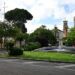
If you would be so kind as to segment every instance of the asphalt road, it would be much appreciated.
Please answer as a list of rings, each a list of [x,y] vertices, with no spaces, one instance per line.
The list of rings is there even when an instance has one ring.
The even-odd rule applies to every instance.
[[[50,62],[36,61],[27,60],[13,59],[4,59],[0,58],[0,75],[75,75],[75,64],[63,63],[54,63]]]

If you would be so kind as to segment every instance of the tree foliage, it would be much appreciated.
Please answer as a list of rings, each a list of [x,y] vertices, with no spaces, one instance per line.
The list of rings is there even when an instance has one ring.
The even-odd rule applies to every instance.
[[[13,26],[18,27],[23,33],[27,32],[27,28],[25,27],[24,23],[20,22],[17,22],[13,24]]]
[[[48,46],[48,44],[50,44],[54,45],[56,43],[56,39],[53,34],[49,29],[45,29],[47,28],[41,26],[41,27],[36,29],[31,35],[30,33],[30,39],[29,37],[30,41],[38,42],[42,45],[40,46]]]
[[[71,28],[68,34],[66,42],[66,45],[70,46],[75,45],[75,28]]]
[[[31,13],[26,10],[17,8],[13,10],[11,10],[5,13],[5,19],[10,22],[15,24],[12,25],[16,25],[19,29],[20,28],[23,33],[27,32],[27,28],[26,28],[24,23],[28,22],[26,21],[28,20],[32,20],[33,17]]]
[[[0,22],[0,37],[15,37],[18,32],[19,34],[19,29],[16,27],[9,25],[8,23]]]
[[[17,34],[16,38],[17,42],[18,40],[21,48],[22,44],[22,43],[24,40],[25,44],[28,37],[28,34],[26,33],[19,32],[21,33]]]
[[[9,21],[15,21],[13,22],[18,21],[24,23],[27,21],[25,20],[30,20],[34,17],[26,10],[17,8],[13,10],[11,10],[5,13],[5,19]]]

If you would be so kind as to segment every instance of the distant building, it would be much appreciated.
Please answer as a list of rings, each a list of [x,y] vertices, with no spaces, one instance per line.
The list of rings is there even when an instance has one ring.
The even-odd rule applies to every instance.
[[[62,40],[63,35],[63,31],[60,30],[55,26],[53,30],[51,31],[53,32],[55,37],[56,37],[57,41],[57,46],[59,44],[59,40]]]
[[[66,38],[68,34],[68,21],[64,20],[66,21],[63,21],[63,37]]]
[[[74,17],[74,28],[75,26],[75,15]]]
[[[54,29],[51,31],[53,32],[55,37],[56,37],[58,43],[56,44],[59,44],[59,41],[63,42],[63,40],[62,39],[67,37],[68,31],[68,23],[65,19],[65,21],[63,21],[63,30],[58,29],[55,25]]]

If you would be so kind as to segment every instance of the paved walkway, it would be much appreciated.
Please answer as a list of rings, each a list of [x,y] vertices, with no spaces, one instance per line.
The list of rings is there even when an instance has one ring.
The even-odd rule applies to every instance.
[[[0,58],[0,75],[75,75],[75,64],[63,63],[53,63],[49,62],[37,61],[23,60],[17,59],[4,59]]]

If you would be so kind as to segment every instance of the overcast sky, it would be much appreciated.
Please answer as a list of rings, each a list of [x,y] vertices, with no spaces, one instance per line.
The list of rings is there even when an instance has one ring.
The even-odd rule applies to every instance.
[[[69,27],[73,27],[73,18],[75,15],[75,0],[0,0],[0,19],[1,21],[3,17],[3,13],[4,9],[3,10],[4,5],[4,1],[5,1],[5,5],[6,7],[5,11],[8,12],[6,11],[11,10],[15,8],[22,8],[28,10],[33,16],[33,20],[27,22],[26,26],[28,30],[28,32],[32,32],[38,27],[42,25],[46,25],[48,27],[46,28],[52,29],[55,25],[60,29],[64,28],[63,27],[63,20],[65,20],[65,19],[69,21],[68,23]]]

